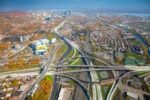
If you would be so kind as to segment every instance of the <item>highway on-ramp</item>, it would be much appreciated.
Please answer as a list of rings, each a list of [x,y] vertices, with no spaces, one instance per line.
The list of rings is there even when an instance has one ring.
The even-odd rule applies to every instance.
[[[66,22],[67,21],[63,21],[62,23],[57,26],[54,30],[54,31],[60,38],[62,40],[69,46],[73,47],[71,48],[76,48],[80,53],[82,56],[85,56],[81,49],[79,48],[77,44],[76,44],[72,41],[62,35],[58,32],[60,28],[64,27],[63,26]],[[85,64],[89,64],[89,61],[85,58],[83,58]],[[79,90],[78,93],[79,93],[82,91],[80,89],[76,89]],[[81,76],[83,77],[87,76],[85,75],[85,74]],[[50,100],[56,100],[54,98]],[[83,93],[81,93],[81,94],[82,94]],[[52,95],[53,95],[53,94],[52,93]],[[76,93],[77,93],[77,92],[76,92]]]
[[[57,47],[55,46],[50,52],[48,58],[48,59],[45,64],[41,65],[43,66],[43,68],[40,74],[37,79],[34,83],[35,84],[31,85],[29,90],[23,95],[22,100],[23,100],[28,97],[28,96],[33,95],[34,89],[35,91],[35,86],[39,84],[39,83],[44,77],[49,68],[49,67],[51,64],[51,60],[55,51],[56,51]]]

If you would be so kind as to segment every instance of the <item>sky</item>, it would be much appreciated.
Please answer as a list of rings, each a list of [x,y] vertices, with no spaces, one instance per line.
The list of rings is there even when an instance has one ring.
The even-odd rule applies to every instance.
[[[30,10],[38,9],[36,10],[53,9],[111,9],[128,10],[137,10],[150,11],[150,0],[0,0],[0,11],[4,11],[21,10]]]

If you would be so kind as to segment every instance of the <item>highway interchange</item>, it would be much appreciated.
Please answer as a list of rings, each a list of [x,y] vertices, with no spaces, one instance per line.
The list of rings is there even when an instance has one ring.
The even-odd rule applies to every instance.
[[[98,67],[100,68],[96,68],[96,65],[95,68],[91,68],[92,66],[94,67],[94,66],[89,60],[88,56],[85,54],[83,52],[79,46],[74,42],[65,37],[58,32],[61,27],[62,29],[63,25],[67,22],[65,21],[64,21],[56,27],[53,31],[57,34],[60,39],[65,42],[65,43],[68,47],[68,49],[65,53],[60,59],[59,62],[61,63],[63,62],[63,58],[69,53],[70,49],[71,48],[75,48],[80,52],[81,56],[84,61],[85,65],[80,65],[80,66],[78,65],[73,67],[82,67],[84,66],[84,68],[88,68],[90,69],[77,70],[69,71],[65,71],[59,70],[59,71],[54,73],[54,75],[58,75],[56,77],[60,76],[63,77],[68,77],[62,74],[70,73],[74,73],[78,72],[76,73],[83,72],[90,72],[91,80],[91,81],[95,82],[93,81],[99,81],[98,78],[98,77],[94,71],[107,70],[118,70],[116,71],[123,70],[131,70],[142,71],[146,70],[144,71],[150,71],[149,66],[144,66],[140,67],[134,66],[135,67],[131,66],[123,66],[125,67],[121,66],[116,67],[112,66],[109,66],[104,61],[100,60],[102,62],[106,65],[108,66],[100,66]],[[92,97],[86,94],[89,94],[87,93],[86,93],[83,87],[84,84],[83,84],[76,79],[72,77],[70,77],[68,76],[69,79],[74,80],[75,80],[75,84],[76,82],[83,90],[84,91],[87,98],[87,99],[98,100],[103,100],[102,96],[101,92],[101,88],[100,85],[96,84],[94,84],[92,85],[93,97]],[[57,84],[55,80],[54,81],[54,85],[53,85],[55,89],[56,90],[51,92],[54,94],[52,94],[50,99],[52,100],[56,100],[58,98],[59,94],[56,95],[56,92],[59,92],[61,87],[59,87],[58,82]],[[114,79],[114,83],[107,97],[107,100],[108,100],[112,99],[113,95],[113,93],[116,93],[111,91],[114,91],[118,85],[118,81],[116,81],[120,78],[117,79]],[[60,68],[64,68],[67,66],[58,65],[54,67]],[[82,91],[80,89],[76,89],[78,90],[76,95]],[[72,67],[73,66],[68,65],[68,67]],[[85,75],[86,74],[82,75],[85,76]],[[100,93],[101,95],[99,95]],[[52,69],[52,66],[51,67]]]
[[[51,97],[48,98],[51,100],[57,100],[59,95],[59,92],[61,88],[60,83],[59,85],[58,80],[62,77],[64,77],[74,81],[79,87],[77,88],[76,95],[80,95],[78,93],[82,92],[84,93],[87,100],[103,100],[101,92],[101,86],[98,84],[96,84],[101,82],[98,78],[96,71],[132,71],[120,77],[116,77],[113,79],[111,80],[115,81],[113,83],[112,89],[111,87],[109,94],[108,92],[107,100],[112,100],[113,95],[114,95],[117,88],[118,87],[120,87],[132,92],[132,91],[143,94],[150,95],[149,93],[143,91],[135,90],[137,89],[132,89],[126,86],[125,86],[121,83],[121,79],[126,76],[131,74],[133,70],[134,72],[143,71],[150,71],[150,70],[149,66],[117,66],[109,65],[105,62],[99,59],[95,58],[93,58],[99,60],[99,61],[104,63],[105,66],[93,65],[91,61],[88,59],[91,59],[92,57],[91,58],[85,54],[79,46],[74,42],[65,37],[59,33],[59,29],[62,28],[66,21],[63,21],[63,22],[53,29],[53,32],[66,44],[68,48],[66,52],[61,56],[56,65],[52,65],[51,62],[51,60],[56,49],[57,49],[56,45],[53,49],[49,54],[49,55],[48,59],[46,63],[41,66],[43,66],[41,70],[41,68],[33,68],[29,69],[6,72],[0,73],[1,77],[8,76],[8,75],[12,76],[15,74],[17,75],[25,73],[30,73],[39,74],[39,75],[36,81],[25,94],[22,98],[23,99],[24,99],[28,96],[33,94],[33,90],[35,89],[35,85],[40,83],[39,82],[45,77],[46,73],[50,72],[52,76],[53,74],[54,76],[54,80],[52,92]],[[64,59],[71,50],[71,48],[74,48],[78,50],[81,56],[78,57],[83,59],[84,65],[59,65],[62,64],[64,61]],[[71,76],[67,76],[63,74],[74,73],[83,73],[82,76],[82,78],[86,79],[87,77],[87,73],[84,72],[88,72],[90,76],[91,80],[90,81],[84,80],[86,81],[80,80],[79,80]],[[93,82],[92,89],[92,94],[93,96],[91,97],[88,90],[87,89],[88,86],[85,86],[84,82]],[[72,70],[66,71],[61,69],[64,68],[70,68],[81,68],[83,69]],[[67,58],[70,59],[76,59],[74,58]],[[65,59],[66,61],[68,60],[66,59]],[[80,89],[81,87],[81,91]]]

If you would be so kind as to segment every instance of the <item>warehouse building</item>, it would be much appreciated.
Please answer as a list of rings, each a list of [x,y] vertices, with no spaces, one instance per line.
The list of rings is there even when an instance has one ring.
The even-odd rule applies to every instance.
[[[43,55],[47,50],[47,46],[49,45],[50,41],[48,39],[44,38],[44,39],[37,40],[30,44],[30,48],[31,47],[34,54],[37,55]]]

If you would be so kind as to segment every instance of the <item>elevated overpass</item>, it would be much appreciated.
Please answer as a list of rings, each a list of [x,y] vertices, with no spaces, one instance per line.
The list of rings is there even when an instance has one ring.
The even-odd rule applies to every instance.
[[[85,97],[88,99],[86,100],[91,100],[91,96],[90,96],[89,92],[82,82],[75,78],[68,75],[58,74],[56,76],[64,77],[69,79],[73,81],[79,86],[80,86],[80,87],[85,95]]]
[[[108,71],[112,70],[125,71],[150,71],[150,66],[110,66],[92,65],[93,66],[89,65],[51,65],[53,66],[49,65],[52,67],[48,67],[48,71],[46,72],[53,74],[51,75],[55,74],[59,74],[63,73],[61,74],[72,73],[84,72],[93,71]],[[36,68],[34,68],[19,70],[6,72],[2,72],[1,71],[0,76],[5,75],[10,76],[8,75],[16,74],[20,75],[24,73],[31,73],[35,72],[37,74],[42,74],[40,73],[42,69],[39,67]],[[55,68],[64,68],[64,71],[61,71],[55,72],[57,69]],[[72,68],[70,71],[65,71],[65,70],[69,68]],[[88,67],[95,68],[93,69],[85,69]],[[75,69],[73,69],[73,68],[77,68]]]

